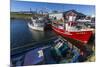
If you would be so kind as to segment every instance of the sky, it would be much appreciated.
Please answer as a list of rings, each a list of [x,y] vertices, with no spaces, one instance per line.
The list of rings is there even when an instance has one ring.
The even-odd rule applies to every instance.
[[[95,15],[95,6],[93,5],[84,5],[70,4],[66,4],[54,3],[50,3],[36,2],[31,2],[21,1],[11,0],[11,2],[10,6],[11,12],[15,12],[26,11],[30,11],[30,7],[32,11],[36,11],[37,9],[37,11],[42,10],[46,11],[51,12],[54,10],[56,10],[60,12],[71,10],[73,9],[86,15],[91,15],[89,16]]]

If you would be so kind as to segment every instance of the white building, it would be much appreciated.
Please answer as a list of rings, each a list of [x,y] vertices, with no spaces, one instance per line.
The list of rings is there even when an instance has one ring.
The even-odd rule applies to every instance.
[[[57,20],[61,20],[59,19],[63,18],[63,13],[51,13],[49,14],[49,18],[51,18],[51,19],[56,17]]]

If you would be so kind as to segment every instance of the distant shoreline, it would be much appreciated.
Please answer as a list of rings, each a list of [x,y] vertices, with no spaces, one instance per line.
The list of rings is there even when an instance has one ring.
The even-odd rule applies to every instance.
[[[27,13],[15,12],[10,12],[10,19],[30,19],[31,17],[35,17],[38,16],[36,17],[40,16],[44,16],[41,14],[37,14]]]
[[[13,19],[30,19],[32,16],[32,14],[27,14],[14,12],[10,12],[10,18]]]

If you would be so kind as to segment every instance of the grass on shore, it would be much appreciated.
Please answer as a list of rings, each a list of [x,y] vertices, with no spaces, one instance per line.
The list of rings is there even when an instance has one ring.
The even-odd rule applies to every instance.
[[[21,13],[11,12],[10,14],[10,18],[21,19],[30,19],[31,17],[35,17],[44,16],[41,14],[33,14],[29,13],[31,14],[25,13]]]

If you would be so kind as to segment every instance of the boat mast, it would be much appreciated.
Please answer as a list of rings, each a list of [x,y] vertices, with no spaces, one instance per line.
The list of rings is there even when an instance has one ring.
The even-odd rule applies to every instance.
[[[66,30],[66,24],[64,16],[64,4],[63,6],[62,12],[63,14],[63,18],[62,18],[64,26],[63,24],[64,27],[65,32]]]

